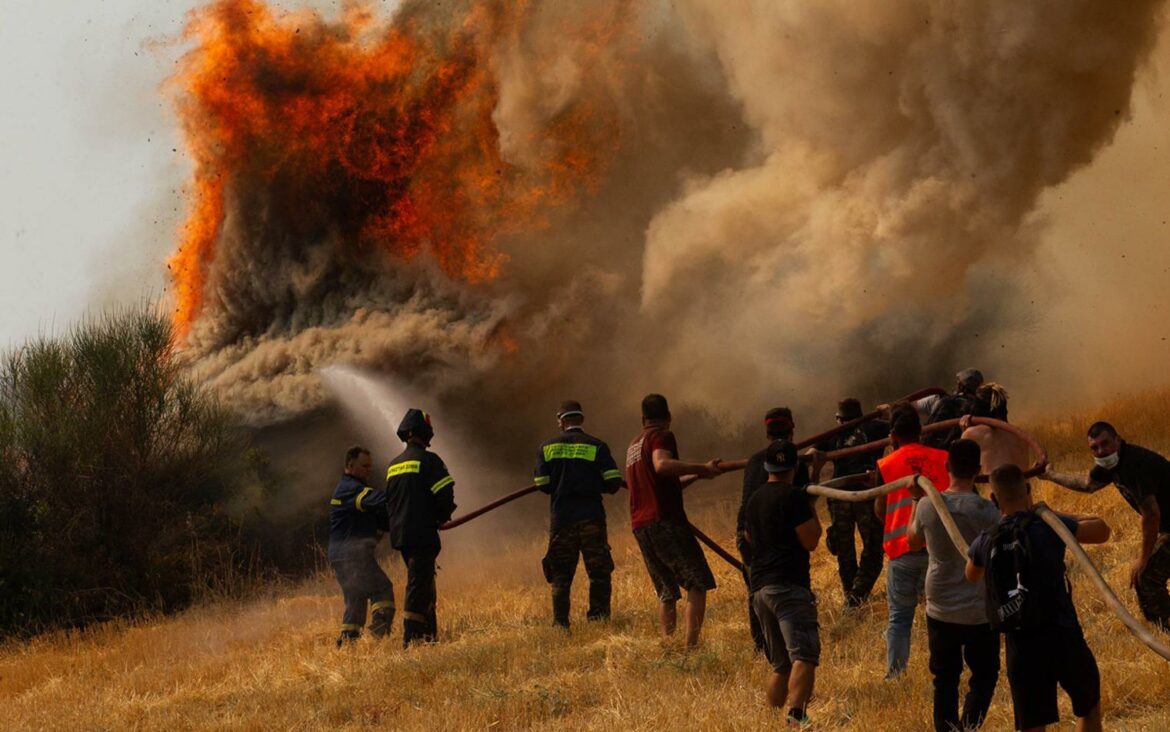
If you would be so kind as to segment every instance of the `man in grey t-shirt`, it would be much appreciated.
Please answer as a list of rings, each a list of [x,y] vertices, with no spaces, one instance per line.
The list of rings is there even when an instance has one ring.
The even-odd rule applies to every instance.
[[[926,582],[928,636],[930,657],[929,665],[934,678],[934,721],[936,730],[947,732],[953,729],[974,729],[981,725],[991,702],[999,672],[999,634],[992,630],[987,619],[983,583],[968,583],[964,574],[966,559],[952,543],[932,503],[920,500],[916,505],[908,533],[911,550],[927,547],[929,558]],[[947,467],[952,483],[941,495],[965,540],[970,544],[980,533],[998,524],[1000,515],[993,503],[979,496],[974,489],[974,480],[980,469],[980,449],[977,443],[962,438],[949,447]],[[960,714],[958,710],[959,684],[965,659],[971,673],[969,688]]]

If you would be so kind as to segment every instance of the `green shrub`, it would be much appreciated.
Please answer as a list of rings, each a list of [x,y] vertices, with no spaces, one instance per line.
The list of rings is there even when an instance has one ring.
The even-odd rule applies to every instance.
[[[247,435],[212,397],[186,380],[175,357],[174,334],[168,321],[138,307],[87,320],[61,338],[42,337],[5,356],[0,364],[0,632],[27,632],[51,626],[72,625],[143,611],[168,611],[187,604],[202,591],[239,589],[241,575],[255,572],[262,563],[258,547],[247,539],[242,521],[222,509],[230,497],[256,491],[258,457],[248,447]]]

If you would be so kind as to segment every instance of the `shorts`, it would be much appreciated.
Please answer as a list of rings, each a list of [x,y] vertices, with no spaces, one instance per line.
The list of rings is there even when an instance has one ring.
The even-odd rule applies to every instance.
[[[1081,627],[1069,628],[1050,626],[1006,633],[1006,669],[1014,708],[1016,729],[1022,730],[1058,722],[1057,686],[1062,687],[1071,699],[1074,715],[1084,717],[1100,703],[1100,676],[1096,660],[1084,639]]]
[[[791,670],[793,662],[798,661],[815,666],[819,665],[820,645],[815,594],[807,588],[786,584],[782,585],[768,585],[753,593],[752,602],[758,616],[764,638],[766,656],[775,672],[785,674]]]
[[[702,550],[689,526],[681,526],[667,521],[660,521],[633,530],[656,593],[660,602],[673,602],[681,598],[680,587],[688,591],[711,590],[716,588],[715,580]]]

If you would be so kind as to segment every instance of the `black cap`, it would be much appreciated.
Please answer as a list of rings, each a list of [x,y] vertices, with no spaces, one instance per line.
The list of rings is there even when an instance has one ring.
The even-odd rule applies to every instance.
[[[845,398],[840,401],[838,405],[837,417],[846,421],[856,419],[863,416],[861,402],[855,398]]]
[[[434,434],[430,417],[427,413],[419,409],[410,408],[406,413],[397,431],[398,438],[405,443],[412,435],[429,440]]]
[[[790,436],[794,429],[794,422],[791,409],[784,407],[778,407],[767,410],[764,420],[767,435],[775,438]]]
[[[783,439],[773,441],[766,449],[764,468],[768,473],[776,473],[790,471],[796,469],[798,461],[796,448],[791,441]]]
[[[984,378],[982,373],[978,369],[972,368],[968,368],[956,373],[956,379],[957,383],[962,386],[973,391],[984,383]]]
[[[562,402],[556,416],[559,419],[570,416],[575,416],[584,417],[581,404],[575,400],[567,400]]]

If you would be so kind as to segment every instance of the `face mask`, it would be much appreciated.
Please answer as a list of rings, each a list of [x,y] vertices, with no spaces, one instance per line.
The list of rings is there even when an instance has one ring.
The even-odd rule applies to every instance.
[[[1102,457],[1095,457],[1094,461],[1097,466],[1110,470],[1114,468],[1118,465],[1120,456],[1118,452],[1114,452],[1113,454]]]

